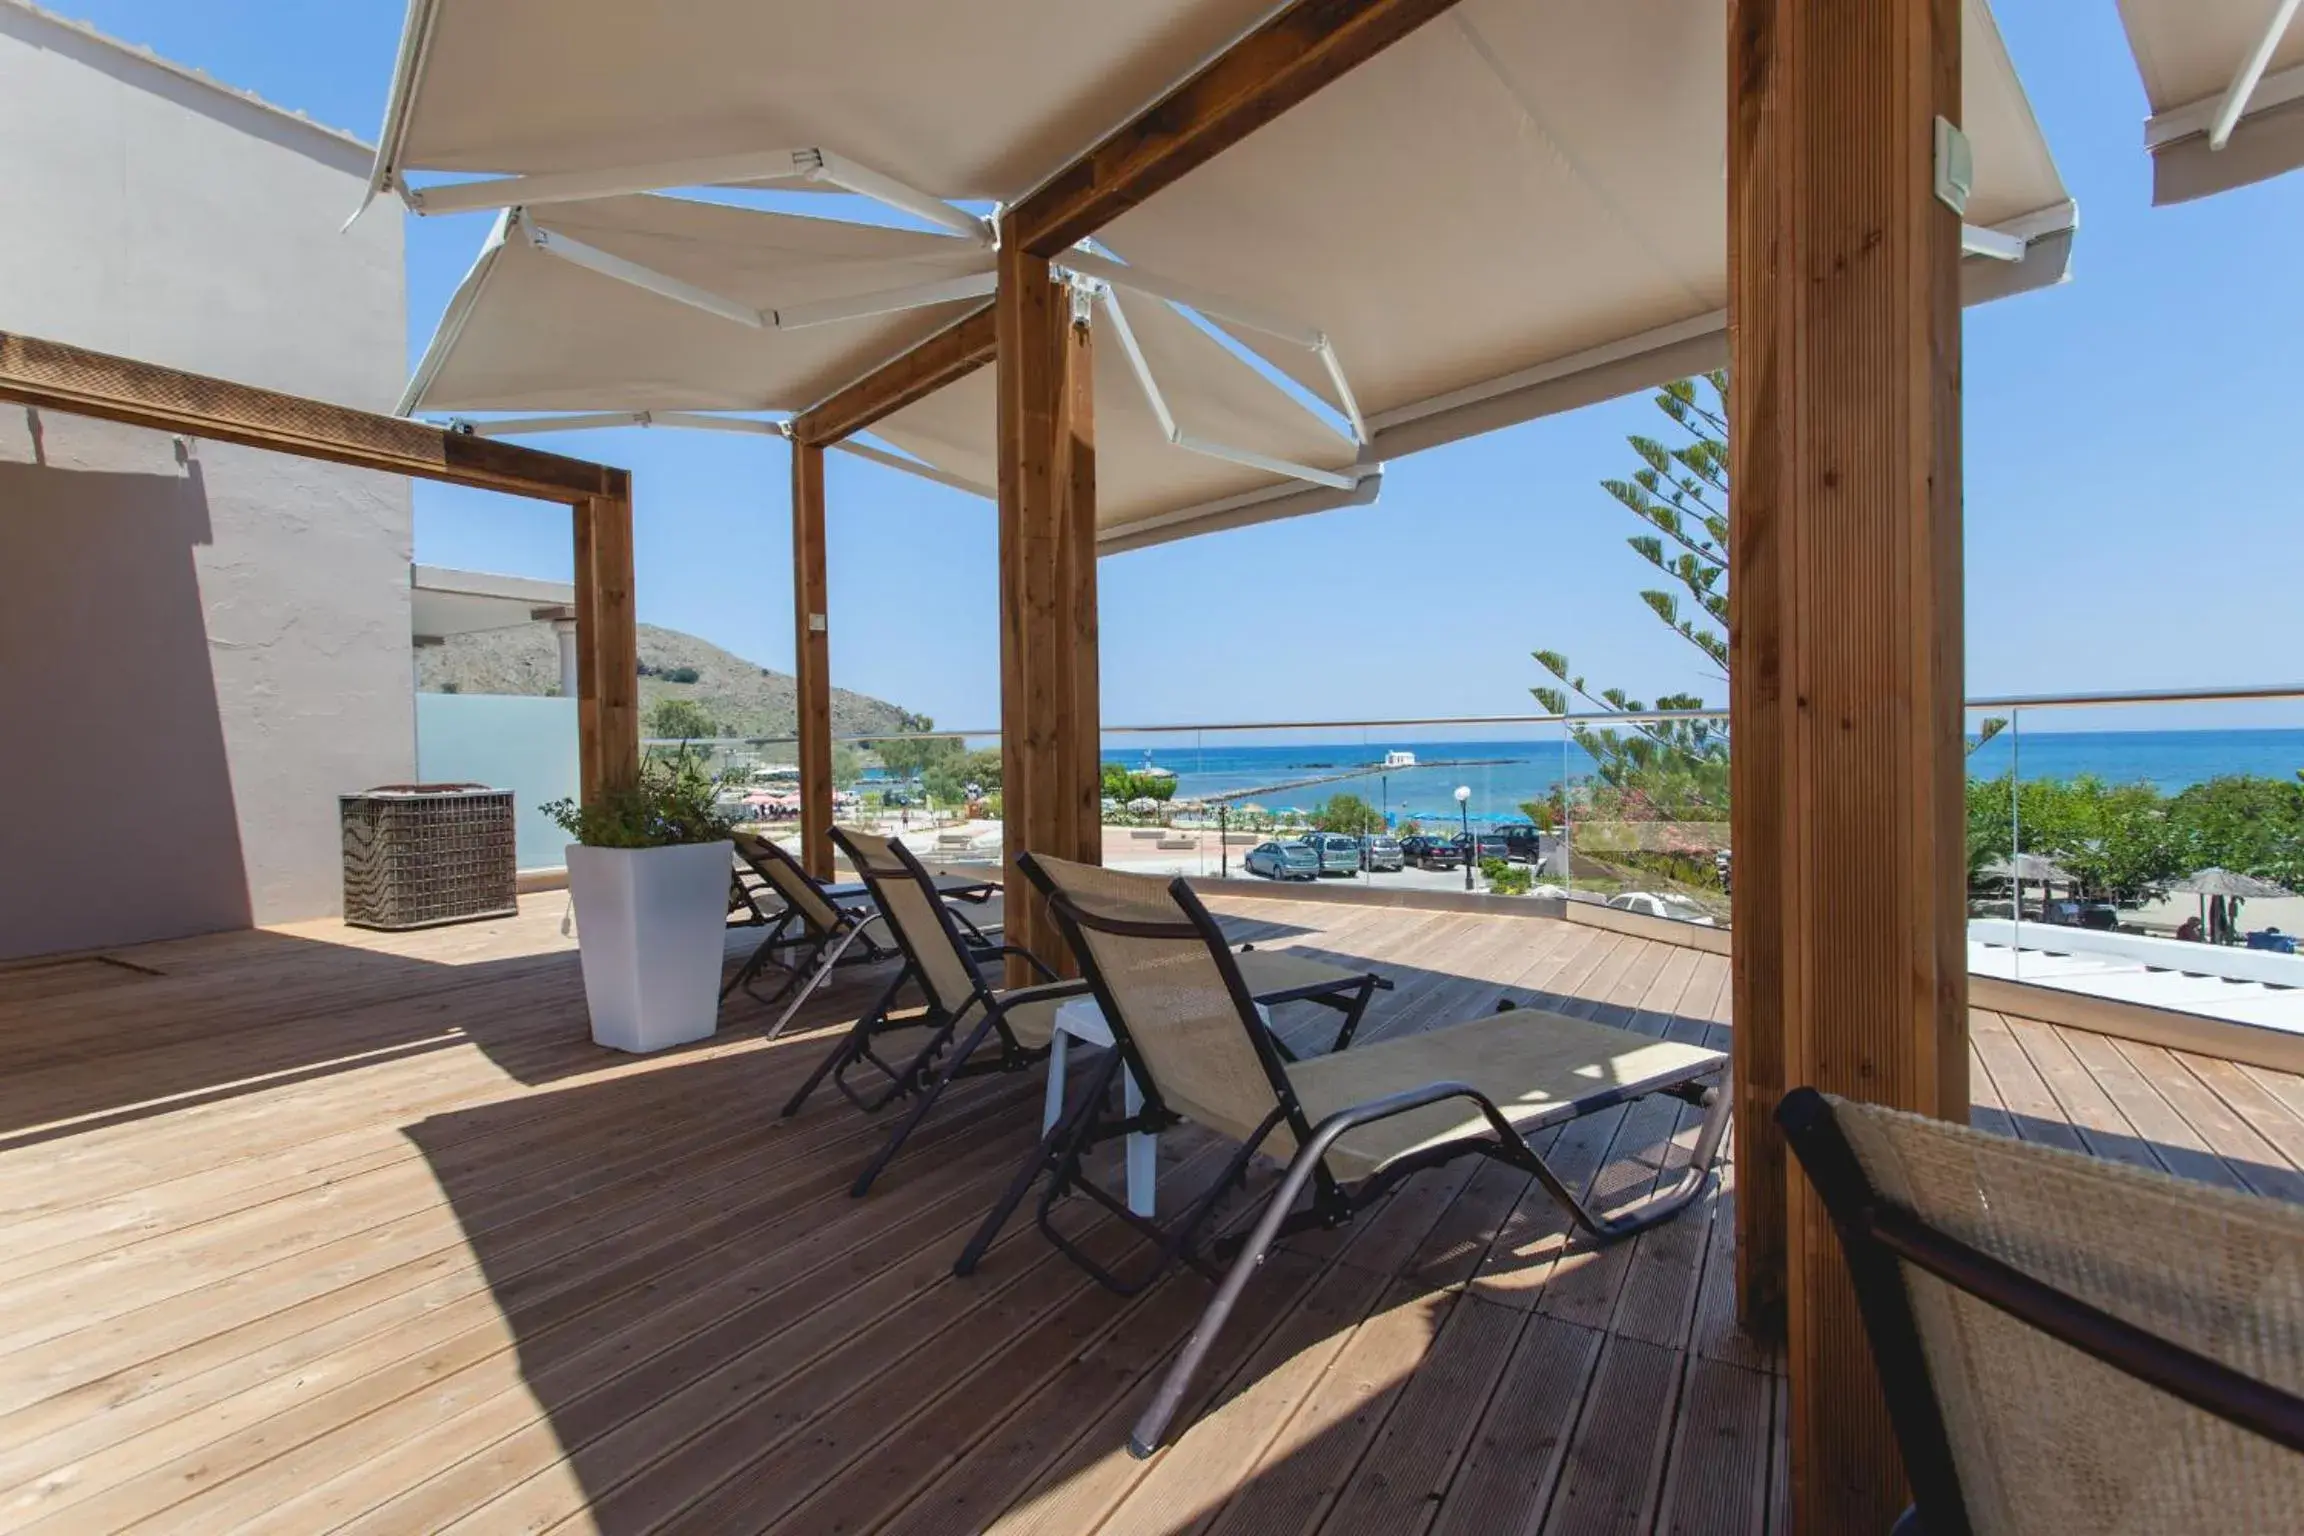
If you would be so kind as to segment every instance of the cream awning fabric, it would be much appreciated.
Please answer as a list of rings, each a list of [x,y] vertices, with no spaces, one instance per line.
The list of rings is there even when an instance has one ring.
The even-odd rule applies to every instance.
[[[391,106],[379,147],[381,173],[410,169],[507,174],[593,170],[782,148],[825,147],[941,198],[1015,200],[1264,18],[1273,0],[865,0],[652,0],[411,0]]]
[[[501,222],[461,286],[402,403],[402,411],[551,410],[800,410],[984,303],[977,298],[791,329],[753,327],[595,269],[553,250],[558,236],[759,311],[789,309],[989,272],[992,254],[964,239],[655,196],[632,196],[546,205]]]
[[[986,302],[976,298],[791,328],[751,324],[699,305],[704,297],[765,313],[785,313],[987,272],[992,253],[966,240],[657,195],[547,205],[501,221],[454,299],[403,400],[404,412],[575,412],[602,426],[599,413],[797,412]],[[1132,547],[1238,521],[1264,520],[1374,498],[1381,476],[1356,464],[1356,445],[1167,303],[1107,295],[1095,311],[1099,525],[1111,547]],[[950,482],[988,495],[995,482],[993,372],[986,368],[883,422],[874,432]],[[636,269],[617,276],[569,255],[571,241]],[[1348,484],[1315,484],[1237,456],[1299,465]],[[1143,379],[1148,374],[1178,433],[1207,446],[1179,447],[1152,404]]]
[[[2304,9],[2275,0],[2120,0],[2120,10],[2153,114],[2146,126],[2146,147],[2154,158],[2154,204],[2182,202],[2261,181],[2304,165]],[[2219,148],[2212,137],[2229,100],[2234,98],[2229,137]]]
[[[1289,316],[1328,335],[1375,434],[1371,457],[1388,458],[1663,382],[1726,361],[1725,19],[1722,7],[1649,0],[1594,6],[1575,0],[1468,0],[1109,226],[1100,238],[1128,263]],[[1969,257],[1965,285],[1971,302],[2061,279],[2075,216],[1983,1],[1966,4],[1964,112],[1976,169],[1966,222],[2024,240],[2021,261]],[[1300,349],[1274,348],[1244,329],[1239,335],[1310,390],[1333,399],[1320,362]]]
[[[1371,467],[1353,488],[1317,486],[1172,443],[1132,365],[1106,299],[1095,310],[1094,420],[1099,547],[1108,553],[1229,527],[1373,500],[1379,485]],[[1217,447],[1245,450],[1324,470],[1352,474],[1357,448],[1167,304],[1123,295],[1120,312],[1182,434]],[[994,370],[983,369],[877,423],[871,433],[946,472],[988,487],[996,482]]]
[[[1126,312],[1171,347],[1176,397],[1217,403],[1230,446],[1324,469],[1296,433],[1327,428],[1153,295],[1178,296],[1301,387],[1365,423],[1364,465],[1682,377],[1725,361],[1725,7],[1686,0],[1468,0],[1118,219],[1097,238],[1118,263]],[[583,176],[789,148],[852,160],[900,183],[896,205],[951,216],[935,199],[1015,199],[1276,8],[1269,0],[989,0],[977,6],[894,0],[867,6],[800,5],[796,0],[680,0],[648,7],[581,0],[414,0],[377,171]],[[451,341],[476,349],[469,373],[447,364],[419,393],[427,406],[520,409],[811,403],[883,359],[920,316],[892,315],[845,379],[828,356],[846,341],[719,335],[669,350],[714,362],[684,373],[634,331],[540,342],[534,373],[497,380],[486,363],[573,310],[557,295],[499,311],[488,302],[495,275]],[[1964,124],[1974,157],[1964,294],[1971,303],[2060,281],[2077,219],[1983,0],[1964,0]],[[1099,338],[1100,510],[1112,547],[1366,498],[1374,484],[1314,485],[1177,447],[1141,401],[1108,336]],[[957,479],[990,482],[989,380],[971,379],[883,424],[882,434]],[[597,214],[614,200],[529,207],[541,223]],[[726,323],[691,306],[684,327]]]

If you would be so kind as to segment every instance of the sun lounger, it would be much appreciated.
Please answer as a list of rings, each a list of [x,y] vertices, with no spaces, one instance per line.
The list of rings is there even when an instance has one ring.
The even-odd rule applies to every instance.
[[[1535,1010],[1520,1010],[1297,1062],[1286,1061],[1258,1016],[1241,962],[1189,885],[1025,855],[1025,867],[1050,895],[1050,910],[1078,954],[1127,1069],[1141,1085],[1145,1118],[1184,1118],[1237,1143],[1229,1164],[1169,1228],[1138,1221],[1163,1244],[1163,1257],[1210,1267],[1194,1250],[1194,1230],[1259,1151],[1289,1164],[1188,1343],[1130,1438],[1132,1453],[1151,1455],[1241,1292],[1275,1241],[1290,1230],[1337,1225],[1410,1175],[1466,1155],[1488,1156],[1535,1175],[1579,1224],[1604,1241],[1648,1229],[1688,1206],[1706,1187],[1728,1117],[1725,1054]],[[1611,1214],[1592,1211],[1552,1170],[1530,1143],[1537,1133],[1602,1109],[1660,1092],[1706,1109],[1692,1163],[1672,1186]],[[1090,1092],[1067,1111],[1050,1198],[1078,1175],[1079,1149],[1098,1135],[1103,1096]],[[1094,1185],[1077,1186],[1111,1204]]]
[[[739,986],[766,1005],[787,1004],[766,1032],[767,1039],[777,1038],[810,994],[841,964],[886,961],[899,953],[867,888],[833,888],[815,880],[788,851],[768,838],[739,831],[732,833],[739,867],[734,879],[735,895],[768,930],[754,952],[722,988],[723,1000]],[[998,898],[964,902],[953,914],[967,941],[978,950],[996,946],[1003,918]],[[767,998],[752,987],[761,971],[772,966],[787,973],[785,984]],[[982,882],[946,880],[940,894],[974,893]],[[900,974],[889,988],[884,1007],[905,979]],[[778,950],[796,951],[786,959],[777,958]]]
[[[739,831],[731,833],[735,848],[734,898],[750,909],[754,921],[768,930],[752,954],[723,986],[722,999],[740,987],[769,1007],[783,1001],[801,981],[826,963],[870,962],[894,957],[894,950],[868,901],[840,900],[814,878],[780,844],[757,834]],[[772,967],[786,973],[784,984],[771,996],[762,997],[753,985],[762,972]],[[793,952],[779,960],[778,951]]]
[[[2304,1208],[1800,1089],[1786,1096],[1776,1116],[1833,1222],[1852,1280],[1915,1504],[1897,1529],[1943,1536],[1989,1531],[2233,1532],[2295,1530],[2304,1495]]]
[[[948,1082],[959,1076],[1027,1068],[1048,1056],[1055,1010],[1064,999],[1085,994],[1085,983],[1059,980],[1045,963],[1018,945],[970,943],[952,905],[939,899],[935,878],[900,841],[837,826],[832,832],[886,919],[887,930],[907,960],[902,979],[917,979],[927,1004],[920,1013],[892,1019],[884,1003],[857,1020],[784,1107],[783,1115],[793,1117],[827,1076],[852,1104],[874,1113],[908,1097],[912,1104],[852,1186],[851,1195],[862,1196],[928,1113]],[[1007,954],[1019,956],[1047,979],[1047,984],[1002,990],[987,982],[981,964]],[[920,1031],[920,1042],[910,1054],[890,1061],[876,1047],[891,1034]],[[869,1093],[851,1086],[847,1077],[859,1067],[872,1070]]]
[[[1137,1293],[1159,1277],[1173,1257],[1188,1252],[1194,1225],[1164,1232],[1137,1219],[1152,1209],[1149,1188],[1141,1207],[1133,1199],[1125,1212],[1102,1191],[1085,1185],[1098,1200],[1156,1239],[1158,1257],[1139,1279],[1125,1280],[1083,1255],[1049,1222],[1050,1209],[1076,1178],[1079,1157],[1100,1141],[1119,1134],[1146,1141],[1146,1165],[1157,1172],[1157,1130],[1176,1118],[1135,1114],[1099,1118],[1085,1127],[1069,1131],[1060,1114],[954,1264],[956,1275],[971,1275],[1004,1225],[1044,1174],[1052,1174],[1037,1217],[1043,1232],[1108,1288],[1125,1295]],[[1296,1001],[1336,1010],[1342,1017],[1328,1047],[1329,1054],[1348,1048],[1375,991],[1392,989],[1392,982],[1370,970],[1350,968],[1296,954],[1244,946],[1232,957],[1260,1020],[1269,1017],[1269,1010]],[[1086,1092],[1100,1103],[1125,1064],[1119,1052],[1109,1052]],[[1300,1059],[1279,1032],[1269,1032],[1270,1047],[1286,1062]],[[1061,1079],[1062,1057],[1051,1063],[1051,1079]],[[1051,1094],[1060,1097],[1061,1081],[1052,1081]]]

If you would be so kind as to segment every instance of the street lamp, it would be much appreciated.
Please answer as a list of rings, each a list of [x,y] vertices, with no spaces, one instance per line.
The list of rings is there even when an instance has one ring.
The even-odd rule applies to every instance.
[[[1470,787],[1461,785],[1455,789],[1455,798],[1459,806],[1464,845],[1464,865],[1465,887],[1467,892],[1473,891],[1473,860],[1476,848],[1469,831],[1468,804],[1471,794]]]

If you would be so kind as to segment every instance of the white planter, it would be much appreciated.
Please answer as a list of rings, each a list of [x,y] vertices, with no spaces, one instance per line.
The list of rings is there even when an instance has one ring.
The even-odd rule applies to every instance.
[[[710,1036],[715,1031],[725,940],[732,843],[724,842],[633,850],[568,845],[566,859],[593,1038],[600,1045],[632,1052],[649,1052]]]

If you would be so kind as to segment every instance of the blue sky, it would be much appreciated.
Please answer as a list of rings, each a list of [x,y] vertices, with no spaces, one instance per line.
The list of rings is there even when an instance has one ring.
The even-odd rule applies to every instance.
[[[2304,328],[2304,174],[2177,208],[2150,209],[2143,97],[2110,0],[1999,0],[1995,13],[2082,216],[2071,284],[1969,312],[1965,361],[1969,683],[1973,695],[2291,681],[2304,677],[2304,502],[2286,449],[2303,439],[2290,356]],[[1563,649],[1593,678],[1647,697],[1678,688],[1725,698],[1694,652],[1659,627],[1635,597],[1647,568],[1623,544],[1635,527],[1596,483],[1634,466],[1622,437],[1665,424],[1639,396],[1393,463],[1379,505],[1191,540],[1102,562],[1103,698],[1108,723],[1509,713],[1532,709],[1533,647]],[[830,596],[835,681],[969,727],[997,720],[995,521],[988,503],[835,455],[830,472]],[[712,433],[630,432],[554,435],[550,447],[631,466],[639,492],[638,587],[643,620],[691,630],[772,667],[792,662],[787,464],[780,444]],[[372,137],[380,120],[403,8],[396,0],[56,0],[56,9],[330,124]],[[565,578],[565,516],[530,504],[424,486],[417,490],[417,557],[429,563]],[[482,216],[409,222],[409,323],[413,358],[486,230]],[[2087,722],[2131,726],[2212,722],[2196,712],[2182,719]],[[2273,723],[2259,711],[2237,711],[2229,724]]]

